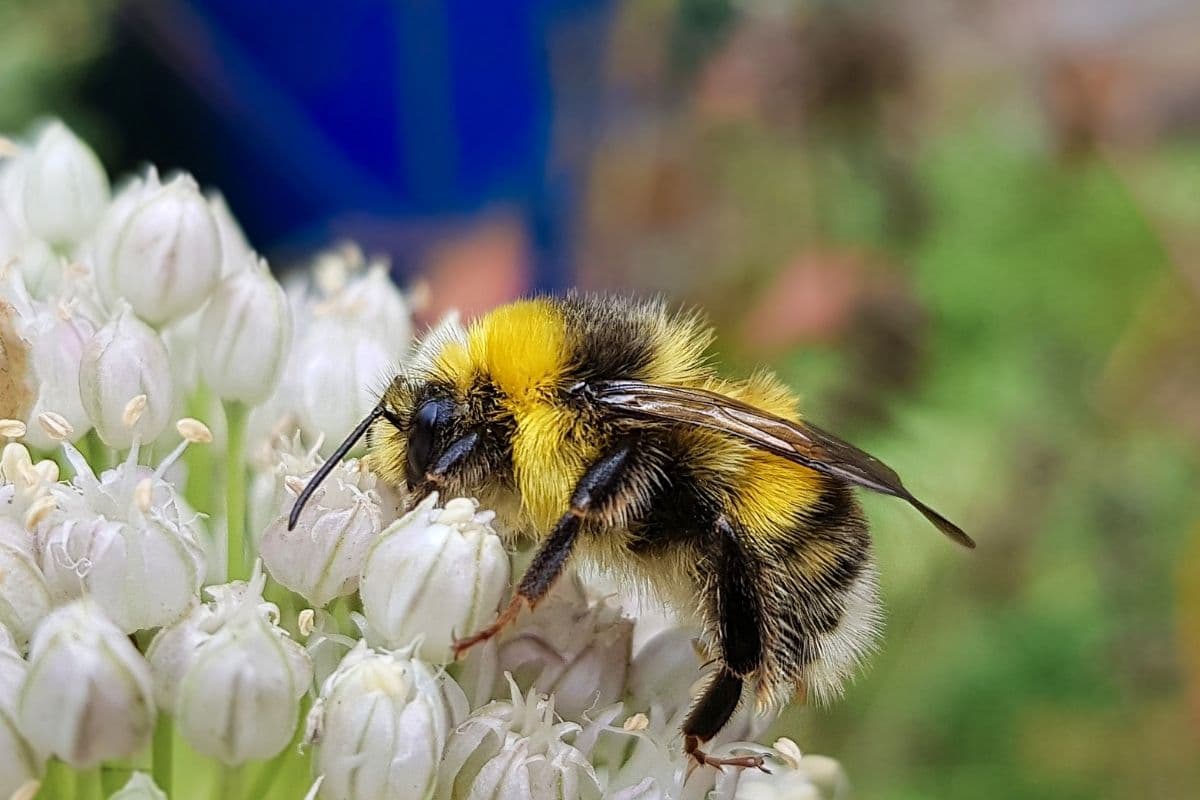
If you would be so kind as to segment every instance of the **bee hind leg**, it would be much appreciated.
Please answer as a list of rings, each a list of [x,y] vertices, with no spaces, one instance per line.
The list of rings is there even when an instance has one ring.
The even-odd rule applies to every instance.
[[[760,667],[762,657],[761,614],[757,586],[759,570],[756,560],[743,544],[741,531],[724,515],[716,517],[713,528],[716,557],[702,567],[705,572],[716,576],[709,589],[708,606],[714,619],[721,657],[721,667],[691,710],[682,727],[685,752],[700,765],[765,769],[763,755],[754,755],[722,758],[712,756],[700,749],[700,745],[716,736],[735,713],[740,703],[745,676],[752,674]]]

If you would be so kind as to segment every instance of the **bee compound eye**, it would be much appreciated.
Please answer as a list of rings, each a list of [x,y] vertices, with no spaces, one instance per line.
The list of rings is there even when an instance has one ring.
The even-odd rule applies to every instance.
[[[414,413],[408,436],[406,464],[406,477],[410,487],[415,485],[423,479],[434,457],[434,450],[439,430],[447,424],[453,412],[452,402],[444,399],[434,399],[423,402]]]

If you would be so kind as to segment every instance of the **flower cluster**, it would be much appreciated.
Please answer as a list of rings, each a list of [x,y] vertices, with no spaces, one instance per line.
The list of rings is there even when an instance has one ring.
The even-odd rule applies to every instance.
[[[162,177],[152,168],[113,188],[94,153],[61,123],[50,123],[23,142],[5,142],[0,159],[0,617],[0,797],[65,796],[71,790],[122,798],[307,796],[340,800],[386,798],[841,798],[848,789],[836,762],[802,754],[789,739],[768,748],[751,744],[773,721],[746,704],[710,751],[756,748],[770,755],[771,773],[693,769],[682,751],[678,727],[706,677],[694,627],[645,613],[596,577],[569,573],[537,609],[456,664],[453,638],[486,625],[508,599],[521,558],[506,530],[472,498],[429,496],[401,515],[408,501],[353,458],[336,465],[290,531],[285,516],[329,449],[370,409],[379,378],[407,358],[413,332],[408,298],[391,282],[386,263],[368,261],[352,246],[327,253],[282,286],[247,243],[222,200],[184,174]]]

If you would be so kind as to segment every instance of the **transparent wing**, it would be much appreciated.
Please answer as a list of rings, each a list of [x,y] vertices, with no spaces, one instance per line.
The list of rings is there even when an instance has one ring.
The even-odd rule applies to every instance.
[[[973,548],[976,544],[959,527],[916,498],[906,489],[897,473],[878,459],[809,423],[787,420],[723,395],[705,390],[649,384],[636,381],[603,381],[588,385],[597,401],[605,407],[633,416],[666,420],[723,432],[816,471],[871,490],[903,499],[912,505],[943,533],[963,546]]]

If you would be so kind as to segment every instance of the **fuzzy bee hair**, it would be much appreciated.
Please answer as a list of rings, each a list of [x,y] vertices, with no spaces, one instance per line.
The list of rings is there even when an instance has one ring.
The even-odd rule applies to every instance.
[[[434,490],[474,494],[539,546],[510,606],[494,626],[463,642],[464,647],[494,634],[522,608],[542,598],[571,557],[583,558],[611,570],[701,622],[704,642],[720,668],[683,726],[688,753],[714,764],[697,747],[724,726],[749,686],[762,707],[786,702],[799,689],[819,702],[834,697],[877,641],[882,616],[869,534],[851,487],[858,485],[898,496],[914,504],[947,534],[968,545],[965,534],[907,493],[894,473],[873,458],[800,420],[795,396],[768,372],[738,381],[722,380],[706,357],[713,333],[697,315],[672,313],[660,302],[574,294],[561,298],[539,297],[502,306],[465,327],[446,323],[426,337],[407,369],[387,386],[368,430],[368,461],[383,479],[421,494]]]

